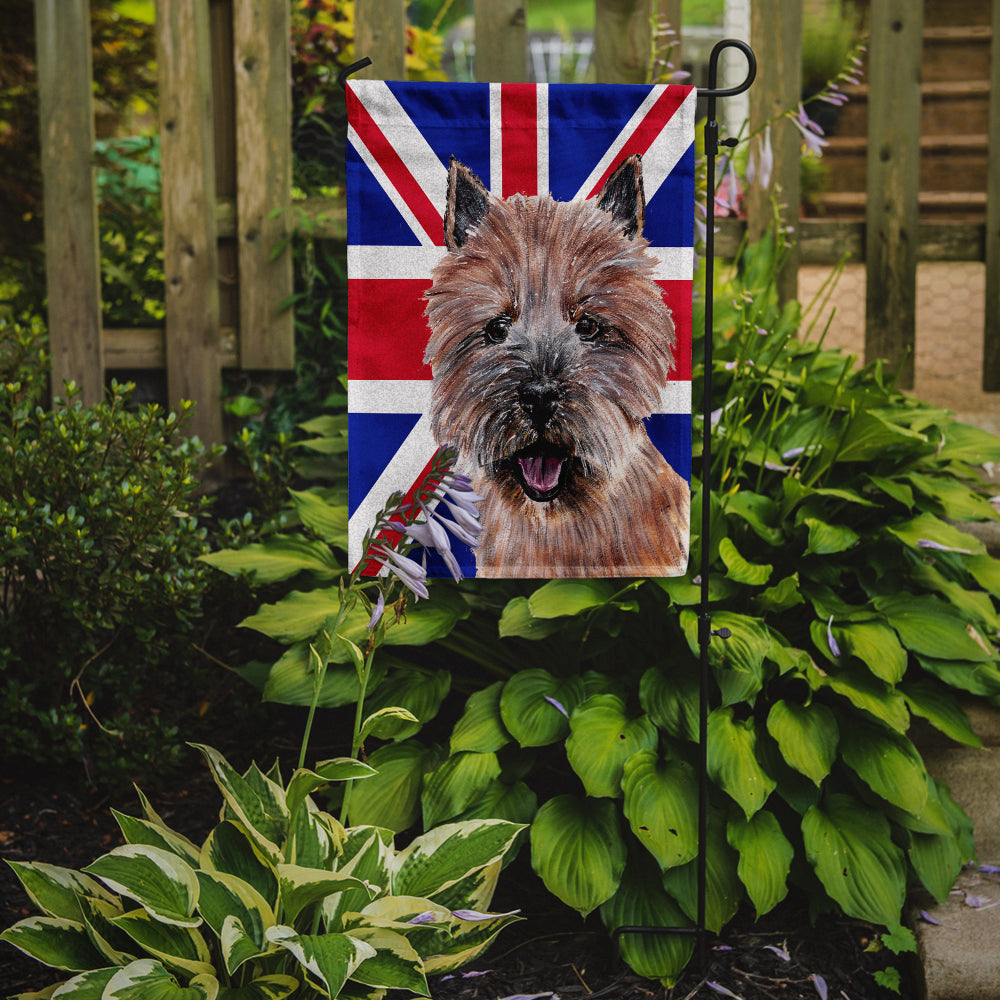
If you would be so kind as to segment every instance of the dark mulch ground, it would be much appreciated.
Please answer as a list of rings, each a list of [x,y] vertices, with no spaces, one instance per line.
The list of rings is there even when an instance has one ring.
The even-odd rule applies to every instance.
[[[707,941],[705,971],[689,969],[672,991],[636,976],[616,958],[595,917],[583,923],[544,891],[523,856],[503,874],[494,907],[501,910],[520,908],[527,919],[503,932],[493,947],[464,974],[430,980],[435,1000],[491,1000],[518,995],[625,1000],[689,1000],[694,997],[717,998],[731,993],[746,1000],[817,998],[825,985],[830,1000],[885,1000],[891,996],[875,984],[872,973],[894,963],[904,974],[902,997],[917,995],[902,963],[885,954],[865,950],[872,940],[871,929],[855,922],[827,919],[811,928],[802,904],[787,903],[756,926],[748,915],[740,915],[719,939]],[[138,815],[136,797],[126,791],[109,797],[72,783],[72,777],[7,775],[0,779],[0,859],[37,860],[78,869],[122,841],[110,807]],[[216,818],[220,798],[204,766],[192,750],[192,767],[150,793],[153,804],[166,822],[195,839],[205,836]],[[5,944],[0,944],[0,996],[42,987],[61,978]],[[31,914],[31,907],[9,868],[0,865],[0,928]],[[292,728],[278,718],[276,742],[291,748]],[[246,758],[239,743],[218,741],[236,764]]]

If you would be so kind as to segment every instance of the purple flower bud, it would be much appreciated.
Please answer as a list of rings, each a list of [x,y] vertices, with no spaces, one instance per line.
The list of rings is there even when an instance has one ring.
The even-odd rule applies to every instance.
[[[378,598],[369,621],[367,628],[370,633],[376,627],[384,612],[384,596],[380,589],[378,594]]]
[[[916,541],[918,547],[970,555],[972,550],[948,546],[929,539],[920,538]]]
[[[821,1000],[827,1000],[828,996],[828,987],[823,977],[817,974],[813,974],[810,978],[812,979],[814,987]]]
[[[562,714],[568,718],[569,714],[563,705],[558,700],[550,696],[546,695],[543,696],[546,701],[552,705]]]
[[[832,613],[828,621],[827,636],[829,648],[834,657],[839,658],[841,655],[841,650],[832,633],[832,625],[833,617]]]
[[[407,921],[408,924],[421,924],[433,922],[437,919],[436,914],[432,911],[424,911]]]

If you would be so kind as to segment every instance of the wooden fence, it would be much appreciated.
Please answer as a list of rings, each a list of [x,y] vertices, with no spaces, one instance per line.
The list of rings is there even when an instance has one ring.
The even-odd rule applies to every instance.
[[[189,398],[198,402],[196,431],[205,441],[222,441],[221,369],[276,371],[293,366],[293,317],[282,305],[292,291],[291,254],[285,248],[295,218],[308,218],[313,236],[344,239],[344,204],[312,200],[291,211],[289,0],[157,0],[157,25],[166,284],[166,328],[112,331],[101,326],[87,0],[36,0],[50,327],[54,387],[73,378],[87,401],[100,399],[107,369],[166,369],[169,401]],[[916,0],[871,0],[867,212],[865,222],[785,218],[799,238],[780,281],[784,296],[794,296],[799,263],[836,262],[847,252],[867,268],[866,355],[897,363],[910,351],[903,384],[912,384],[917,261],[986,261],[984,389],[1000,391],[1000,57],[1000,0],[993,0],[987,213],[985,224],[919,222],[917,165],[920,154],[920,55],[923,3]],[[750,94],[750,128],[799,103],[802,0],[752,0],[751,37],[760,70]],[[681,0],[595,0],[595,69],[601,82],[642,82],[648,72],[650,15],[681,24]],[[526,79],[525,0],[474,0],[477,78],[506,82]],[[787,121],[774,131],[775,168],[768,189],[748,192],[746,222],[725,219],[716,246],[721,255],[733,252],[745,228],[758,235],[772,218],[771,199],[798,206],[800,136]],[[366,75],[395,80],[405,76],[405,0],[356,0],[356,52],[374,59]]]

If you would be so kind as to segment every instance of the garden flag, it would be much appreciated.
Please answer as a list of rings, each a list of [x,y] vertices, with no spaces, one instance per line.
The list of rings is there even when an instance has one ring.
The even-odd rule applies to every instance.
[[[471,477],[482,523],[478,547],[451,546],[467,576],[552,577],[668,576],[687,571],[691,454],[691,294],[694,263],[694,88],[671,85],[631,86],[350,81],[347,86],[348,125],[349,449],[349,555],[352,567],[362,559],[363,538],[392,492],[412,492],[440,447],[457,449],[456,470]],[[428,573],[442,575],[445,565],[432,553]]]

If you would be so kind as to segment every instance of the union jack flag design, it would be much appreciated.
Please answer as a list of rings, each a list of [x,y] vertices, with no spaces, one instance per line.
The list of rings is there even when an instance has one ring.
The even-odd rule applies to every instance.
[[[631,155],[641,153],[646,207],[644,234],[658,263],[655,278],[673,315],[676,336],[675,365],[656,412],[645,421],[649,437],[678,475],[691,482],[691,297],[694,262],[694,143],[695,89],[673,85],[630,86],[622,85],[443,83],[352,81],[347,84],[348,132],[348,241],[349,557],[353,566],[363,557],[363,539],[391,492],[412,493],[427,471],[436,448],[428,418],[432,372],[423,360],[429,332],[424,310],[432,269],[445,253],[444,219],[450,157],[456,157],[478,176],[495,196],[551,194],[558,201],[595,197],[615,168]],[[454,550],[464,574],[475,576],[475,555],[455,542]],[[432,554],[428,566],[429,575],[447,575],[443,563]]]

